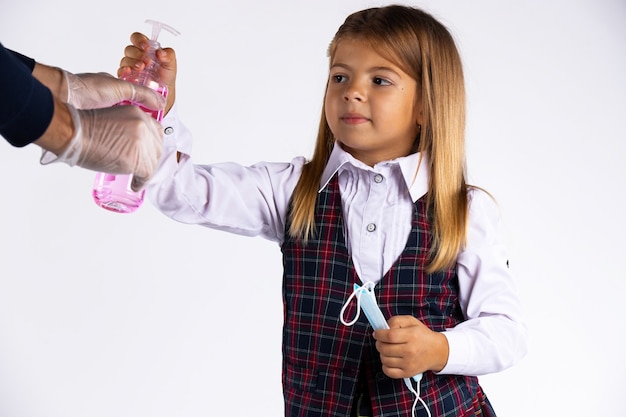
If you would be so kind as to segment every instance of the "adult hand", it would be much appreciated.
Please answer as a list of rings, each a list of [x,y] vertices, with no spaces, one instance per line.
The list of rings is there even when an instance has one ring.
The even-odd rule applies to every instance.
[[[130,105],[109,107],[100,109],[78,110],[71,105],[67,105],[72,117],[74,126],[74,136],[66,147],[55,154],[50,151],[44,150],[40,163],[64,162],[71,166],[77,165],[87,169],[114,174],[133,174],[132,189],[137,191],[144,187],[156,169],[162,150],[162,127],[159,123],[138,107]]]
[[[153,110],[162,110],[165,106],[165,99],[159,94],[147,87],[137,85],[117,78],[107,73],[93,73],[73,74],[63,70],[67,86],[68,95],[65,101],[78,109],[92,109],[105,107],[109,107],[124,101],[128,101],[141,104],[146,107]]]

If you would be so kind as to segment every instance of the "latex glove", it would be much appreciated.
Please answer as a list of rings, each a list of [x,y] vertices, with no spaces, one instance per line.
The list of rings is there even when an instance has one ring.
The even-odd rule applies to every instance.
[[[68,96],[66,102],[78,109],[92,109],[112,106],[126,100],[141,104],[149,109],[156,110],[160,110],[164,108],[166,102],[164,97],[147,87],[136,85],[130,82],[116,78],[109,74],[105,73],[95,73],[73,74],[63,70],[67,85],[68,91]]]
[[[58,155],[46,150],[43,151],[40,163],[45,165],[54,162],[63,162],[71,166],[76,165],[87,169],[114,174],[133,174],[131,188],[135,191],[142,189],[151,177],[157,167],[162,151],[162,125],[136,106],[127,105],[87,110],[77,110],[71,105],[67,105],[74,123],[75,133],[68,146]]]

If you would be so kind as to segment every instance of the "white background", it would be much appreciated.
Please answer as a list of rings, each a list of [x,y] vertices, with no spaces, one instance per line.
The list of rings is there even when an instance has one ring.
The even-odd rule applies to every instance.
[[[281,265],[279,248],[273,243],[176,223],[160,214],[148,203],[132,216],[111,213],[97,207],[90,198],[94,173],[63,165],[39,166],[39,148],[15,149],[0,140],[0,245],[0,417],[282,416],[281,366]],[[480,378],[500,417],[543,416],[622,416],[626,373],[624,308],[626,291],[623,266],[626,227],[624,212],[626,89],[626,3],[622,0],[534,0],[510,2],[491,0],[410,1],[433,13],[453,32],[463,56],[469,97],[468,160],[470,182],[485,187],[497,197],[504,216],[512,268],[518,278],[532,339],[530,355],[510,370]],[[337,0],[296,1],[292,0],[203,2],[196,0],[134,2],[0,0],[0,41],[9,48],[73,72],[115,72],[132,31],[150,32],[144,19],[162,20],[181,31],[179,38],[163,33],[161,44],[176,48],[179,62],[178,100],[181,117],[194,134],[194,159],[200,163],[233,161],[248,165],[261,160],[286,161],[297,155],[311,156],[326,76],[326,46],[348,13],[382,2]]]

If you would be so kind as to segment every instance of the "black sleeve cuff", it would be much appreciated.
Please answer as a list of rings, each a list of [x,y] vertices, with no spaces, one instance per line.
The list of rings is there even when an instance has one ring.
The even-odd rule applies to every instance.
[[[43,135],[51,122],[54,111],[54,101],[51,91],[32,76],[31,72],[34,65],[34,60],[6,49],[0,43],[0,134],[13,146],[22,147],[31,143]]]

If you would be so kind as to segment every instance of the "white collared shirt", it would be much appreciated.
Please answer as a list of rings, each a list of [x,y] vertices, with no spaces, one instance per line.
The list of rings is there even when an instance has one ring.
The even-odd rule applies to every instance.
[[[171,218],[184,223],[195,224],[247,236],[260,236],[281,244],[284,238],[288,204],[305,162],[300,156],[287,163],[260,163],[247,167],[234,163],[195,165],[190,158],[191,135],[179,121],[174,107],[162,123],[171,134],[165,135],[163,156],[158,171],[148,187],[148,196],[158,209]],[[524,356],[527,350],[527,334],[523,319],[523,313],[500,234],[500,218],[496,204],[488,194],[478,189],[471,189],[469,193],[470,205],[467,244],[458,256],[459,298],[463,312],[468,320],[444,332],[450,347],[448,362],[441,374],[478,375],[500,371],[511,366]],[[334,174],[338,174],[347,243],[355,268],[362,281],[378,282],[403,251],[410,231],[413,203],[428,191],[427,155],[414,154],[370,167],[353,158],[339,146],[335,146],[321,180],[320,189],[325,187]],[[181,152],[180,162],[176,162],[175,153]]]
[[[426,194],[428,185],[428,174],[426,169],[418,169],[420,154],[414,154],[391,161],[383,162],[371,167],[356,159],[336,144],[321,179],[320,191],[325,187],[333,176],[337,172],[342,203],[344,222],[344,234],[347,240],[347,245],[358,275],[363,282],[378,282],[395,262],[404,249],[411,230],[411,222],[415,201]],[[428,162],[426,157],[422,157],[422,166],[427,166]]]

